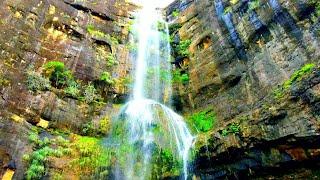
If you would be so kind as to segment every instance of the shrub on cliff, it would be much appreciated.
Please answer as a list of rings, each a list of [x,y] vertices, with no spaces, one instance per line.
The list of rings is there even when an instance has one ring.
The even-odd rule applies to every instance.
[[[191,40],[183,40],[185,41],[180,41],[180,42],[177,47],[178,55],[185,57],[191,56],[190,55],[189,48],[191,44]]]
[[[49,62],[43,65],[44,71],[45,76],[49,78],[52,83],[52,85],[58,88],[61,88],[66,86],[69,82],[73,81],[73,76],[71,72],[65,68],[65,66],[63,62],[55,61],[49,61]]]
[[[98,94],[97,96],[97,91],[95,87],[90,83],[85,87],[84,96],[84,101],[89,104],[93,102],[99,98]]]
[[[302,80],[306,75],[310,74],[315,67],[316,65],[312,63],[310,64],[306,64],[298,70],[294,72],[288,80],[284,82],[281,86],[277,88],[273,91],[274,97],[274,98],[279,100],[280,99],[284,97],[287,91],[291,88],[292,84],[296,83]]]
[[[28,67],[27,72],[27,81],[26,79],[27,88],[32,91],[40,91],[47,90],[51,88],[51,84],[49,79],[44,77],[39,73],[34,70],[34,65],[33,67],[32,65]]]
[[[75,81],[73,81],[69,83],[68,87],[65,88],[64,91],[67,95],[72,97],[77,98],[80,96],[80,85]]]
[[[190,79],[188,74],[181,72],[181,70],[174,70],[172,76],[173,76],[172,79],[174,83],[182,83],[184,85],[188,84]]]
[[[100,77],[100,81],[101,81],[107,84],[114,84],[114,81],[111,76],[109,72],[103,72]]]
[[[215,113],[211,110],[208,109],[208,110],[201,111],[193,114],[188,118],[189,122],[189,123],[193,123],[193,127],[198,131],[203,132],[207,132],[213,128],[216,121],[216,117]]]

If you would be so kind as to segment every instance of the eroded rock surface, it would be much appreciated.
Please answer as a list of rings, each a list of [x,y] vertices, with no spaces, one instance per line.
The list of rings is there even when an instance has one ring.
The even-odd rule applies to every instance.
[[[32,152],[32,145],[28,139],[32,126],[36,126],[41,121],[49,124],[49,127],[73,133],[81,133],[84,125],[104,115],[106,111],[111,111],[111,104],[127,94],[128,90],[124,85],[119,83],[112,86],[99,85],[99,79],[104,72],[109,72],[112,78],[117,82],[128,77],[131,66],[128,56],[129,52],[127,47],[129,22],[132,17],[131,12],[137,7],[122,0],[110,1],[89,1],[55,0],[44,1],[40,0],[25,1],[21,0],[5,0],[0,2],[0,80],[0,178],[11,163],[16,164],[12,167],[15,172],[14,179],[24,179],[27,163],[22,161],[22,156]],[[46,91],[30,92],[26,86],[27,72],[28,67],[33,66],[36,72],[41,72],[43,65],[50,61],[59,61],[64,63],[66,68],[70,70],[76,80],[84,84],[91,82],[96,84],[97,92],[103,97],[103,104],[89,104],[74,98],[66,96],[61,89],[53,89]],[[108,54],[112,54],[117,62],[109,66],[107,59]]]
[[[297,177],[311,177],[318,178],[314,171],[319,165],[319,102],[318,92],[319,80],[319,18],[315,12],[316,3],[312,1],[240,1],[211,0],[175,2],[167,8],[167,15],[172,27],[179,27],[170,33],[179,41],[191,40],[190,50],[190,56],[183,61],[181,69],[189,74],[189,83],[184,85],[176,85],[176,93],[180,98],[182,110],[189,114],[189,109],[195,112],[210,108],[216,113],[216,125],[210,133],[199,135],[200,151],[194,162],[194,172],[200,179],[210,179],[230,177],[272,178]],[[312,74],[305,75],[302,81],[296,82],[291,85],[284,98],[277,99],[276,89],[288,83],[299,69],[303,68],[307,64],[317,65]],[[235,133],[226,133],[232,128]],[[277,176],[280,174],[288,174],[288,176]],[[176,58],[176,62],[182,59]]]

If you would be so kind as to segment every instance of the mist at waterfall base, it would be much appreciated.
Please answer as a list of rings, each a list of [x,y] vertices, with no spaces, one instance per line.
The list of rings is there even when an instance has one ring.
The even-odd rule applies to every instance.
[[[162,179],[168,177],[179,177],[186,180],[188,176],[188,163],[189,152],[194,138],[189,131],[182,117],[169,108],[171,103],[171,70],[169,36],[168,25],[163,19],[161,13],[152,1],[148,1],[144,5],[136,14],[135,22],[132,29],[132,43],[136,45],[136,51],[132,52],[132,60],[135,67],[133,76],[134,80],[133,88],[131,98],[120,110],[119,117],[112,122],[112,132],[107,141],[108,145],[114,147],[115,151],[115,158],[112,169],[113,179]]]

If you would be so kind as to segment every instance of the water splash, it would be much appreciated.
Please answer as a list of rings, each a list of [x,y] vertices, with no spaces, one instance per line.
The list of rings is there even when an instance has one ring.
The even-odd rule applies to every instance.
[[[133,35],[137,45],[136,59],[134,59],[135,69],[134,79],[135,79],[131,101],[124,105],[118,118],[113,122],[112,143],[118,145],[117,160],[118,173],[115,175],[115,179],[155,179],[162,178],[155,171],[154,163],[157,163],[157,154],[165,152],[169,152],[173,154],[174,158],[182,162],[183,178],[187,179],[188,175],[187,168],[187,163],[189,152],[194,138],[189,131],[182,117],[177,114],[168,107],[171,103],[171,74],[169,35],[168,25],[163,19],[160,11],[156,9],[156,5],[151,1],[146,1],[143,7],[136,16],[136,21],[133,27]],[[178,162],[177,166],[181,165]]]

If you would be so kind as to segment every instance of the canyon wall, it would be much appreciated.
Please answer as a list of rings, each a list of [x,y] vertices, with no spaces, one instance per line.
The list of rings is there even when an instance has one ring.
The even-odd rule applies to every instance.
[[[137,7],[122,0],[100,1],[51,0],[47,1],[37,0],[28,1],[20,0],[2,0],[0,6],[0,96],[0,178],[8,168],[15,170],[14,179],[24,179],[27,163],[22,160],[24,154],[32,153],[34,145],[30,141],[29,135],[33,128],[44,123],[46,127],[79,134],[86,123],[99,123],[100,119],[107,114],[112,114],[112,103],[123,102],[128,88],[123,82],[128,78],[131,67],[129,59],[129,51],[126,45],[128,40],[129,26],[132,17],[130,13]],[[31,91],[28,87],[27,83],[32,74],[41,76],[43,65],[51,61],[58,61],[63,63],[70,74],[72,74],[77,83],[84,85],[88,83],[95,85],[97,93],[101,98],[98,103],[87,103],[76,97],[68,96],[63,89],[55,87],[41,91]],[[108,73],[115,82],[111,85],[101,82],[101,77],[104,72]],[[111,55],[116,62],[110,65],[107,60]],[[46,132],[43,137],[53,137]]]
[[[319,31],[319,4],[314,1],[299,1],[265,0],[255,1],[241,0],[237,1],[215,0],[206,0],[196,1],[175,1],[166,10],[167,17],[171,27],[171,36],[174,43],[178,44],[187,40],[191,41],[189,49],[191,55],[183,57],[175,56],[175,63],[182,73],[188,74],[190,82],[175,86],[176,92],[176,103],[188,118],[191,112],[214,111],[216,117],[213,130],[199,134],[193,170],[198,178],[209,179],[228,177],[246,177],[256,178],[277,177],[281,174],[285,177],[317,177],[313,170],[319,168],[319,107]]]

